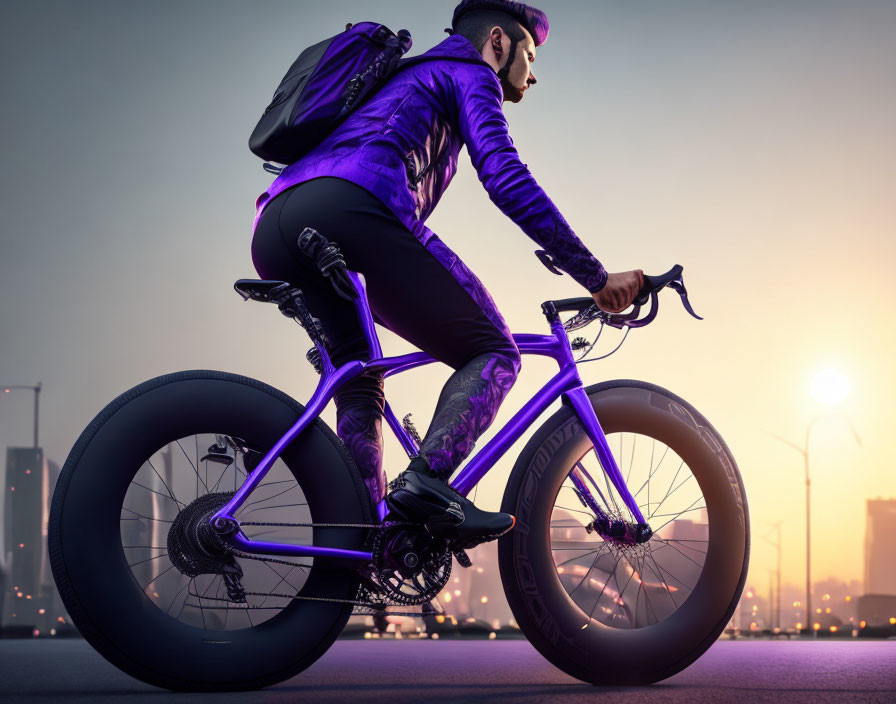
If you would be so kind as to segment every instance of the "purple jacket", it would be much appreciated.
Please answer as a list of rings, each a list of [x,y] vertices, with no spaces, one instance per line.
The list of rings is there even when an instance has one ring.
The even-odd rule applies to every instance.
[[[466,145],[472,162],[492,201],[555,260],[555,264],[592,293],[605,285],[608,273],[587,249],[522,162],[512,142],[502,107],[502,89],[497,75],[466,38],[454,34],[427,52],[426,56],[472,59],[480,62],[426,61],[401,71],[312,151],[283,171],[257,202],[256,224],[267,202],[283,190],[317,177],[339,177],[359,185],[381,200],[424,244],[433,234],[423,225],[454,176],[461,147]]]

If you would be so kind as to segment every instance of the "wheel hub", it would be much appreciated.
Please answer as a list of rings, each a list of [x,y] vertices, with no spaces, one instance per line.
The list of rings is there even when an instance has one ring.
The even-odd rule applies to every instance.
[[[647,523],[635,523],[603,515],[599,515],[595,520],[586,527],[588,533],[596,531],[603,540],[621,545],[631,546],[647,542],[654,533]]]

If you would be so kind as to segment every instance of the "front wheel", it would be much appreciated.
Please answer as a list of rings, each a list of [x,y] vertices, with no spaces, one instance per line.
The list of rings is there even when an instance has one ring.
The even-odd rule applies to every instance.
[[[594,385],[586,389],[626,483],[654,534],[648,541],[636,545],[595,528],[595,515],[581,495],[583,482],[606,516],[631,524],[637,522],[602,472],[591,443],[573,410],[565,405],[534,434],[514,466],[501,509],[518,517],[515,530],[499,540],[499,567],[508,602],[523,633],[549,661],[572,676],[597,685],[649,684],[669,677],[694,662],[717,639],[732,616],[743,588],[749,558],[749,522],[746,496],[736,464],[726,444],[709,422],[686,401],[655,385],[639,381],[621,380]]]
[[[177,690],[244,690],[266,686],[293,676],[319,658],[339,635],[350,615],[359,584],[358,572],[318,559],[231,556],[202,530],[208,518],[232,496],[261,458],[299,418],[304,408],[290,397],[256,380],[216,371],[192,371],[155,378],[123,394],[101,411],[79,438],[61,472],[53,498],[48,531],[49,552],[55,581],[71,618],[87,641],[118,668],[150,684]],[[285,523],[371,523],[371,507],[364,485],[344,446],[319,418],[290,444],[236,514],[249,538],[356,549],[364,542],[363,528],[283,527]]]

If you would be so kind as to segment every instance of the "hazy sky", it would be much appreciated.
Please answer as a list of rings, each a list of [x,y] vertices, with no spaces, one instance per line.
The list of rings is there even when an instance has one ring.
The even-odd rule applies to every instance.
[[[807,422],[820,410],[808,394],[811,375],[829,365],[843,370],[854,385],[844,406],[862,437],[861,449],[839,421],[822,421],[812,435],[814,577],[862,578],[866,498],[896,496],[892,447],[896,392],[894,287],[896,236],[896,3],[891,0],[544,1],[553,29],[534,66],[539,84],[507,112],[520,155],[592,251],[612,272],[638,268],[655,275],[680,262],[700,323],[687,315],[671,291],[663,294],[658,322],[634,332],[616,356],[581,368],[586,384],[614,378],[644,378],[690,400],[726,438],[745,478],[754,534],[751,582],[764,587],[775,552],[762,536],[783,520],[785,581],[800,583],[805,556],[803,474],[800,454],[770,438],[769,430],[801,443]],[[108,401],[144,379],[185,368],[223,369],[259,378],[305,402],[318,378],[303,358],[309,342],[300,329],[268,307],[243,303],[231,289],[234,279],[256,276],[248,254],[254,201],[271,181],[245,143],[281,76],[302,48],[366,18],[413,31],[416,53],[444,39],[454,2],[410,0],[307,2],[5,2],[0,5],[0,301],[0,384],[42,383],[42,445],[61,464],[83,428]],[[458,175],[428,223],[485,282],[515,332],[547,332],[538,305],[545,299],[584,294],[571,279],[552,276],[531,255],[536,246],[492,205],[463,154]],[[437,365],[390,381],[386,390],[399,416],[411,410],[424,430],[449,369]],[[0,446],[31,443],[31,395],[19,392],[0,395]],[[492,430],[504,422],[554,371],[546,360],[529,357]],[[476,502],[494,508],[521,443],[484,481]],[[390,478],[407,464],[393,439],[386,458]],[[383,332],[387,352],[406,352],[408,344]]]

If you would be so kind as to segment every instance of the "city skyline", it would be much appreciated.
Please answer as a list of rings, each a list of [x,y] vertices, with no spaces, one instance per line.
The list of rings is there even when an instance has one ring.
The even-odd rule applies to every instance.
[[[896,373],[891,362],[896,324],[888,265],[896,251],[896,207],[892,198],[896,159],[896,89],[889,75],[895,59],[896,6],[886,2],[786,2],[756,8],[729,2],[579,4],[549,0],[539,4],[552,16],[552,34],[533,66],[540,84],[506,112],[521,156],[585,242],[611,272],[638,268],[655,275],[680,262],[699,323],[686,315],[671,291],[660,296],[660,317],[648,330],[634,332],[616,356],[582,369],[586,384],[619,377],[650,380],[686,398],[716,426],[731,448],[745,479],[754,534],[750,583],[761,589],[777,560],[774,548],[758,538],[782,520],[784,584],[801,585],[805,564],[802,460],[768,433],[800,442],[807,423],[824,409],[810,396],[810,381],[822,368],[840,368],[854,385],[841,407],[863,437],[859,448],[842,422],[823,422],[812,435],[813,579],[863,579],[866,500],[896,497],[888,446]],[[237,278],[253,276],[248,246],[254,199],[271,181],[245,146],[249,133],[284,70],[302,47],[370,14],[369,3],[269,3],[263,17],[248,5],[232,2],[136,6],[10,2],[1,9],[4,55],[0,75],[8,107],[1,116],[4,155],[0,201],[0,329],[0,383],[42,384],[41,437],[46,456],[61,464],[83,428],[112,398],[150,377],[183,368],[224,369],[261,379],[305,402],[318,378],[303,358],[309,341],[270,310],[242,303],[230,288]],[[552,277],[531,254],[536,247],[489,202],[464,154],[455,181],[428,224],[484,281],[514,332],[544,332],[540,301],[582,294],[569,278]],[[376,20],[412,30],[417,54],[443,39],[453,3],[391,1],[378,4]],[[425,427],[448,369],[433,367],[388,382],[392,406]],[[31,439],[32,398],[20,392],[0,395],[0,445],[27,446]],[[480,448],[553,370],[542,360],[526,358],[522,373]],[[523,439],[479,486],[477,504],[493,509]],[[406,464],[399,447],[387,433],[386,467],[391,479]],[[408,344],[382,330],[387,353],[408,352]],[[620,339],[608,329],[606,352]],[[323,418],[335,428],[332,406]]]

